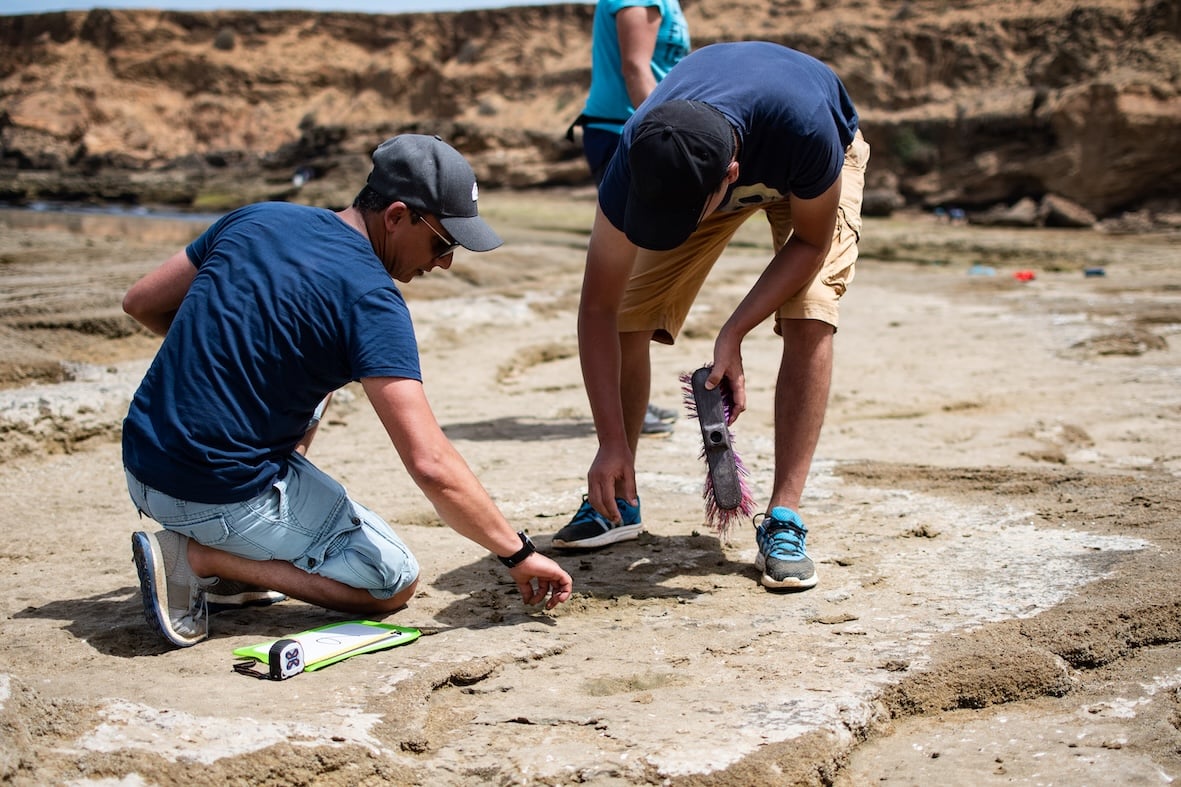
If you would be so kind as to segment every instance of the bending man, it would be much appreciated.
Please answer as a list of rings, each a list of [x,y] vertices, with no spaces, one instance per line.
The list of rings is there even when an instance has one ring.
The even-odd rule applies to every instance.
[[[685,57],[653,91],[624,127],[620,144],[603,177],[588,251],[579,311],[579,341],[582,370],[600,447],[588,473],[588,497],[571,521],[554,536],[555,548],[593,548],[637,537],[642,527],[635,477],[635,456],[649,391],[651,342],[672,345],[707,275],[740,225],[756,212],[766,214],[776,253],[715,338],[709,388],[726,382],[733,397],[732,422],[747,406],[741,345],[747,334],[770,316],[784,343],[775,393],[775,473],[769,503],[756,528],[762,584],[771,588],[810,588],[817,583],[815,568],[805,549],[806,527],[797,513],[827,404],[839,300],[853,276],[861,224],[860,207],[869,148],[859,133],[857,113],[839,78],[823,63],[803,53],[766,42],[712,44]]]

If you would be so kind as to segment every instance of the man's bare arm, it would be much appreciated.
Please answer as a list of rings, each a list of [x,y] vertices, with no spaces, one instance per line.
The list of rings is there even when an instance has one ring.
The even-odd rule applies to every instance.
[[[153,332],[162,336],[166,334],[177,311],[198,271],[183,249],[135,283],[124,296],[122,307],[125,312]]]

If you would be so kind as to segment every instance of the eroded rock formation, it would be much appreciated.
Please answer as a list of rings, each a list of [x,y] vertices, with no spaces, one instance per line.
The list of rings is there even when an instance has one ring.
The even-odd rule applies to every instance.
[[[469,155],[488,188],[589,184],[579,149],[564,139],[565,128],[580,108],[589,79],[591,5],[558,4],[441,14],[197,13],[104,10],[0,17],[0,200],[111,200],[217,210],[259,197],[336,204],[349,200],[367,169],[369,151],[390,134],[408,131],[438,132]],[[1181,11],[1175,0],[1010,0],[951,3],[935,0],[683,0],[696,48],[716,41],[761,38],[802,49],[830,63],[845,80],[858,104],[873,151],[870,186],[874,205],[957,205],[977,211],[1049,197],[1078,215],[1104,218],[1135,210],[1165,217],[1181,213]],[[292,175],[302,168],[306,184],[297,189]]]

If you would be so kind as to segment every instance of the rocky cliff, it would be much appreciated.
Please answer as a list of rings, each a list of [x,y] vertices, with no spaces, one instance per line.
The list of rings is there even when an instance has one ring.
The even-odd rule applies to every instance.
[[[215,210],[256,198],[281,198],[335,206],[350,199],[367,172],[369,151],[386,136],[405,131],[436,131],[469,155],[486,188],[589,184],[579,149],[564,139],[565,127],[579,112],[589,79],[591,5],[555,5],[438,14],[194,13],[107,10],[0,17],[0,200],[18,203],[36,199],[109,200]],[[966,0],[682,0],[696,47],[723,40],[766,38],[810,53],[830,63],[846,82],[862,114],[864,132],[873,147],[870,184],[879,204],[956,205],[975,211],[1030,200],[1075,207],[1072,221],[1134,212],[1173,219],[1181,209],[1181,7],[1175,0]]]

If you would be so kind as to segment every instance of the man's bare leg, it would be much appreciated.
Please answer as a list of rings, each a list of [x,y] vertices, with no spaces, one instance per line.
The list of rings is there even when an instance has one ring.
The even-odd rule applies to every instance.
[[[188,561],[193,572],[200,577],[217,577],[221,579],[242,582],[279,591],[289,596],[324,608],[351,614],[385,616],[404,607],[416,591],[417,581],[389,599],[377,599],[366,590],[351,587],[326,577],[310,574],[288,562],[279,560],[261,561],[250,560],[200,544],[188,539]]]
[[[783,339],[783,350],[775,394],[775,474],[769,507],[782,506],[798,512],[807,477],[823,424],[831,384],[834,328],[826,323],[809,319],[788,319],[780,321]]]
[[[807,529],[797,513],[824,418],[831,381],[834,328],[817,320],[796,319],[780,321],[783,340],[783,351],[775,396],[775,465],[774,484],[766,517],[757,523],[756,534],[759,549],[755,564],[765,588],[779,590],[802,590],[815,586],[818,580],[814,563],[806,552],[805,541]]]
[[[620,333],[621,357],[621,396],[626,434],[633,457],[636,455],[644,418],[649,400],[651,373],[650,361],[651,331]]]
[[[614,505],[618,510],[618,515],[614,517],[606,501],[599,500],[597,505],[604,506],[600,514],[591,501],[590,491],[568,524],[555,533],[551,542],[557,549],[594,549],[621,541],[637,538],[641,530],[636,510],[629,505],[634,499],[621,473],[611,481],[604,482],[601,492],[606,493],[608,483],[613,484]],[[648,401],[650,381],[649,347],[652,331],[619,333],[620,349],[619,389],[624,431],[633,466]]]

